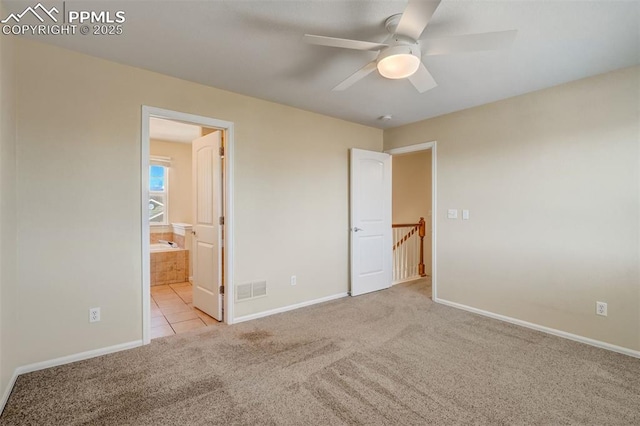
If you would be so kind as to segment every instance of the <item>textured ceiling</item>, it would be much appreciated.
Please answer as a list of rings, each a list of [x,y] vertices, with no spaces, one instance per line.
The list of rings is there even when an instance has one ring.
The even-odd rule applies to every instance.
[[[373,52],[352,51],[305,44],[302,37],[306,33],[379,42],[385,39],[384,21],[390,15],[403,12],[406,1],[234,1],[112,1],[66,2],[89,9],[124,10],[127,18],[122,36],[36,37],[43,41],[96,56],[219,88],[381,128],[396,126],[640,63],[640,1],[465,1],[443,0],[422,38],[516,29],[518,34],[510,50],[424,57],[423,61],[439,84],[435,89],[419,95],[407,80],[387,80],[373,73],[344,92],[331,92],[333,87],[377,55]],[[389,113],[394,118],[384,122],[378,118]],[[5,2],[9,10],[20,9],[12,2]]]

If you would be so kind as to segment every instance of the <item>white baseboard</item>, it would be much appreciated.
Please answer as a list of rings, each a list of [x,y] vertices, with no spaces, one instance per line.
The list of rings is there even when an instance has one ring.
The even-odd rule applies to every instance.
[[[0,415],[2,412],[19,375],[70,363],[88,359],[137,347],[144,345],[141,339],[134,341],[103,348],[88,351],[80,353],[31,364],[17,367],[0,401]]]
[[[640,351],[638,351],[608,343],[548,327],[487,311],[439,298],[432,299],[438,303],[477,314],[517,325],[578,342],[619,353],[640,359]]]
[[[17,370],[15,370],[4,392],[0,401],[0,415],[1,415],[7,402],[15,384],[18,376],[19,375]]]
[[[40,362],[19,367],[16,370],[19,375],[57,366],[92,358],[142,346],[143,344],[142,340],[138,340],[130,342],[93,350]]]
[[[304,307],[326,302],[348,296],[348,292],[343,292],[345,293],[341,293],[321,298],[303,302],[274,309],[253,314],[238,317],[233,320],[233,324],[252,320],[265,317],[272,315],[289,311]]]

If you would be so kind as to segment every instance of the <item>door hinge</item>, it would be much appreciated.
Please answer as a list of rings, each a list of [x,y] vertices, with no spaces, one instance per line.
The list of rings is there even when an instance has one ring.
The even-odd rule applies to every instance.
[[[219,225],[224,225],[225,223],[224,216],[220,216],[222,217],[219,217]]]
[[[220,286],[219,289],[220,294],[224,294],[224,286]]]
[[[219,154],[222,158],[224,155],[224,147],[219,147]]]

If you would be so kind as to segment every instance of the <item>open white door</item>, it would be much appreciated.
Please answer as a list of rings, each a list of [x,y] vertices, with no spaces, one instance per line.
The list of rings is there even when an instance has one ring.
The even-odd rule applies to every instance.
[[[354,296],[391,287],[392,277],[392,215],[391,158],[390,154],[355,149],[351,149],[350,195],[351,199],[351,251],[350,255],[351,275],[351,295]]]
[[[221,139],[221,131],[217,131],[192,141],[192,159],[193,237],[192,251],[193,261],[193,305],[217,320],[222,322],[222,299],[220,288],[222,280],[221,273],[221,240],[220,223],[221,201],[221,159],[220,155]]]

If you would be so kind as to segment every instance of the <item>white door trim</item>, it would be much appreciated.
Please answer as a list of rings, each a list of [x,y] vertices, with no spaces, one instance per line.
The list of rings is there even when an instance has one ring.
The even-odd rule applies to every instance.
[[[150,309],[150,263],[146,260],[150,258],[149,235],[150,228],[148,215],[143,214],[147,211],[149,179],[148,172],[150,151],[149,128],[149,118],[154,117],[175,120],[202,126],[221,129],[225,131],[225,165],[224,169],[225,187],[225,205],[224,209],[225,225],[225,254],[224,258],[225,278],[224,311],[224,323],[233,324],[233,284],[234,235],[234,123],[217,119],[142,105],[141,163],[141,213],[142,255],[142,335],[144,344],[150,343],[151,314]]]
[[[437,264],[436,260],[437,256],[436,248],[437,234],[436,220],[437,216],[437,141],[428,142],[397,148],[395,148],[383,151],[391,155],[396,155],[428,150],[428,149],[432,149],[432,215],[431,219],[432,239],[432,299],[437,300]]]

